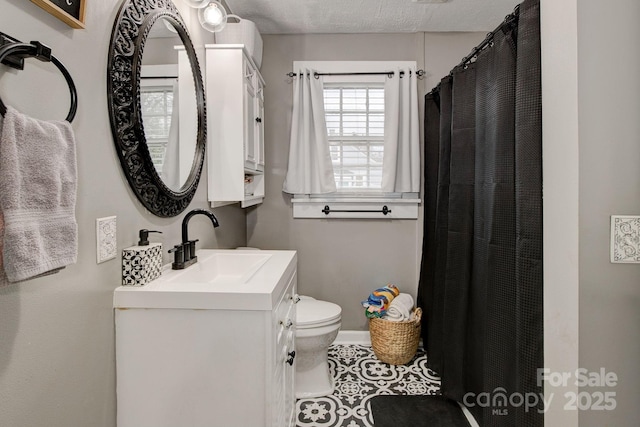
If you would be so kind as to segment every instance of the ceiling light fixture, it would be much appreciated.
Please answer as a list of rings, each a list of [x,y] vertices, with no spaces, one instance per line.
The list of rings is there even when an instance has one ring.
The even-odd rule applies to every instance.
[[[227,13],[224,7],[221,3],[215,0],[184,0],[185,3],[194,8],[198,9],[198,15],[199,21],[203,28],[211,32],[219,32],[226,26],[227,20]]]
[[[227,20],[227,13],[224,7],[219,2],[212,0],[205,7],[198,9],[198,15],[201,25],[207,30],[211,32],[217,32],[222,30],[226,26]]]

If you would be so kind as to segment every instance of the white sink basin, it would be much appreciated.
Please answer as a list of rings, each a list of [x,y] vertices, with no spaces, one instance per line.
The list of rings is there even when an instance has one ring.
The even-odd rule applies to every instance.
[[[270,254],[253,251],[249,253],[238,251],[225,251],[227,252],[208,253],[204,255],[198,254],[198,262],[183,270],[176,270],[175,273],[166,275],[165,280],[171,282],[220,284],[225,283],[244,284],[264,265],[271,256]],[[161,276],[158,280],[163,280]]]
[[[201,249],[196,252],[199,261],[183,270],[172,270],[170,263],[164,267],[161,276],[144,286],[119,286],[114,293],[114,309],[140,308],[196,309],[271,310],[277,303],[273,296],[286,286],[285,280],[296,267],[297,261],[296,251],[266,250],[261,251],[247,250],[219,250]]]

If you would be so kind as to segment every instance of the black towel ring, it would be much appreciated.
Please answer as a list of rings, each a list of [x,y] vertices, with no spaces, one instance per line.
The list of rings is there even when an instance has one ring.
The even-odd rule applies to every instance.
[[[44,45],[38,42],[31,42],[30,44],[26,43],[10,43],[0,47],[0,62],[10,56],[16,56],[20,58],[35,58],[47,62],[52,62],[58,68],[65,78],[70,90],[71,100],[71,105],[70,110],[66,118],[67,122],[71,122],[75,116],[77,109],[77,94],[75,85],[71,76],[65,67],[56,57],[51,54],[51,49]],[[8,109],[0,98],[0,113],[3,117]]]

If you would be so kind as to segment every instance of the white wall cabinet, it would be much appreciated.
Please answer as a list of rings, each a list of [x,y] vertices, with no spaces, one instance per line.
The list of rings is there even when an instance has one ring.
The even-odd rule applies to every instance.
[[[232,202],[240,202],[242,207],[246,207],[261,203],[264,197],[264,99],[264,81],[255,64],[243,44],[214,44],[205,46],[206,54],[207,145],[208,159],[208,197],[213,207]]]

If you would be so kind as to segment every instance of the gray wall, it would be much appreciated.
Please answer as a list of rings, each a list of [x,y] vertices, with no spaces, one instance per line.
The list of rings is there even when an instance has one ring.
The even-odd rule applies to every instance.
[[[265,114],[266,198],[263,204],[249,211],[247,218],[248,245],[261,248],[298,250],[299,270],[298,292],[339,304],[342,308],[342,329],[347,330],[366,330],[368,326],[360,303],[371,291],[388,283],[395,283],[403,291],[416,296],[422,239],[422,220],[355,220],[293,219],[290,196],[281,192],[287,166],[292,104],[292,87],[285,74],[290,71],[294,60],[414,60],[427,71],[426,78],[420,83],[419,93],[424,94],[485,36],[479,33],[340,35],[276,35],[264,36],[264,57],[261,72],[267,83],[265,90]]]
[[[4,426],[115,426],[115,366],[113,340],[112,292],[120,280],[120,259],[95,264],[95,218],[118,215],[118,250],[135,243],[138,228],[160,229],[165,247],[179,240],[181,216],[174,219],[159,219],[148,213],[129,190],[112,143],[106,103],[106,61],[111,27],[119,0],[88,2],[86,30],[73,30],[32,3],[22,0],[0,0],[0,30],[24,40],[38,39],[50,45],[74,76],[80,99],[79,111],[73,125],[78,143],[79,183],[77,213],[80,234],[78,263],[51,277],[0,288],[0,423]],[[593,370],[603,367],[618,374],[617,410],[580,413],[580,426],[630,425],[640,417],[637,400],[640,395],[640,331],[640,266],[608,263],[610,214],[640,214],[639,124],[640,108],[640,54],[636,46],[640,36],[636,21],[640,6],[636,0],[616,0],[612,2],[579,2],[580,198],[580,366]],[[249,211],[245,229],[245,212],[233,206],[215,210],[222,225],[214,233],[204,218],[192,221],[191,233],[199,236],[204,247],[233,247],[247,243],[258,247],[296,249],[300,251],[300,292],[340,303],[345,311],[344,329],[364,329],[366,325],[359,303],[374,287],[391,280],[415,292],[421,239],[421,221],[348,221],[292,220],[289,198],[280,191],[287,161],[291,89],[284,76],[293,60],[380,59],[414,59],[428,72],[422,90],[428,90],[485,35],[469,34],[382,35],[376,36],[266,36],[262,71],[267,81],[267,197],[264,204]],[[4,71],[0,76],[0,93],[5,102],[39,118],[63,118],[69,106],[65,83],[52,66],[31,60],[24,72]],[[206,182],[202,182],[191,207],[206,207]],[[185,16],[195,41],[211,36],[200,34],[195,16]],[[184,11],[183,2],[175,2]]]
[[[97,265],[96,259],[95,219],[116,214],[118,251],[137,242],[137,229],[146,228],[164,231],[160,238],[166,249],[181,239],[180,230],[182,215],[173,219],[157,218],[146,211],[129,189],[113,145],[107,110],[106,81],[107,54],[111,29],[120,0],[87,1],[86,30],[74,30],[27,0],[0,0],[0,30],[22,40],[39,40],[49,45],[74,77],[79,97],[79,109],[73,124],[77,141],[79,182],[76,212],[79,230],[79,250],[78,263],[53,276],[0,288],[0,425],[8,427],[42,426],[55,427],[115,427],[115,370],[112,295],[121,278],[121,257]],[[4,102],[41,119],[63,119],[68,112],[69,94],[63,79],[53,66],[31,59],[23,72],[0,72],[0,93]],[[214,232],[208,219],[196,217],[191,222],[189,235],[200,237],[200,247],[233,247],[246,244],[245,212],[235,206],[214,210],[222,225]],[[207,208],[206,180],[201,182],[190,208]],[[195,39],[201,39],[197,17],[185,16]],[[185,9],[183,2],[175,2],[181,10]]]
[[[615,411],[586,411],[580,413],[580,426],[635,426],[640,418],[640,364],[640,264],[610,264],[609,259],[609,238],[610,215],[640,215],[640,50],[638,46],[640,31],[637,21],[640,16],[640,3],[636,0],[615,0],[610,2],[578,1],[578,31],[580,167],[580,309],[579,359],[581,367],[597,372],[602,367],[617,374],[619,379],[618,386],[613,388],[581,388],[581,392],[616,391],[617,407]]]

